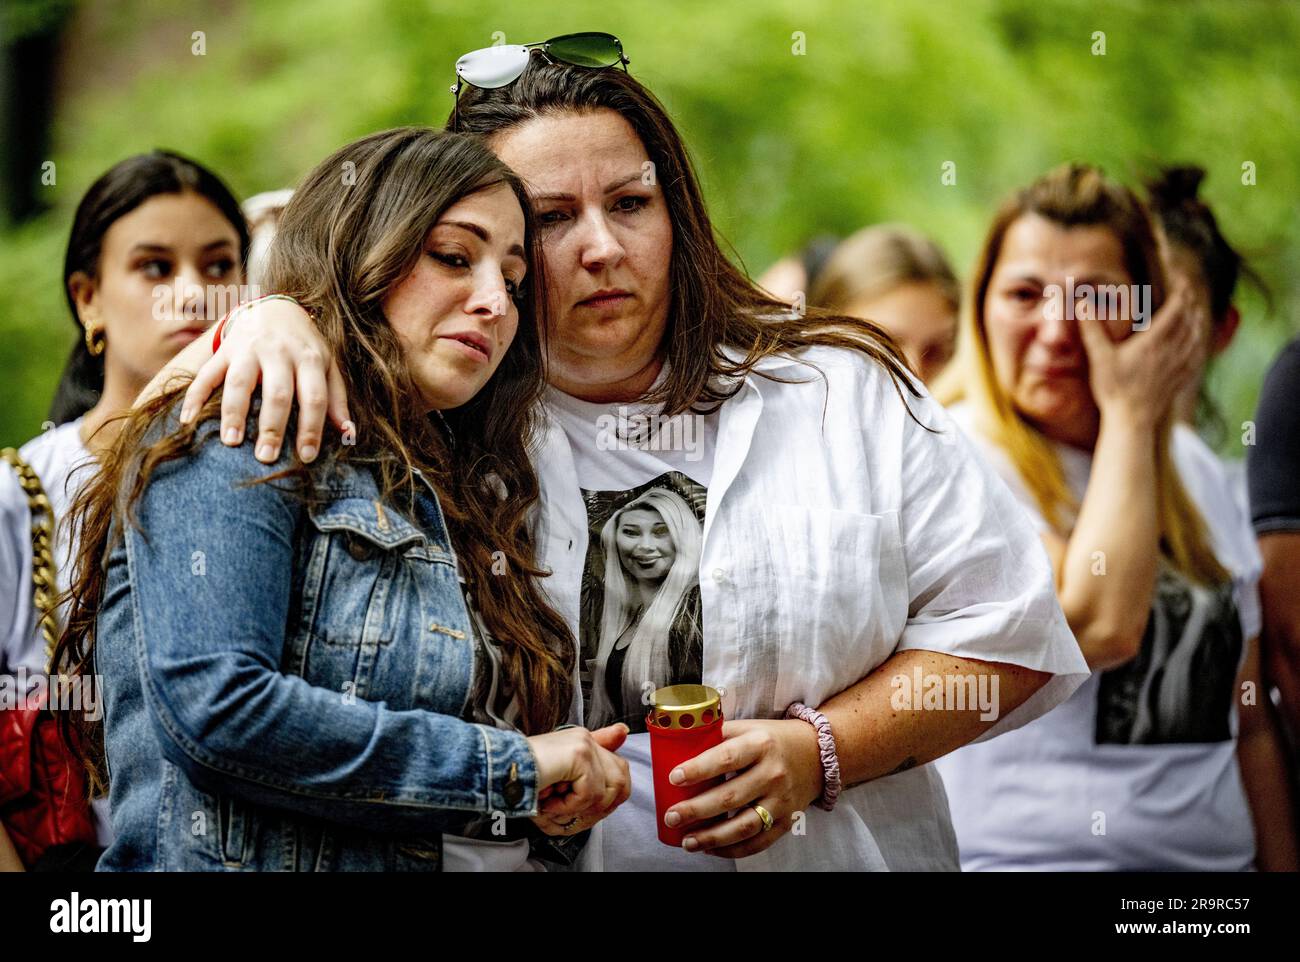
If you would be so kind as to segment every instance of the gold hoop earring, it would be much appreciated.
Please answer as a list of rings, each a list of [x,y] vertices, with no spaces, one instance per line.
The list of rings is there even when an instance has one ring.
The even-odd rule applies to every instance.
[[[101,355],[104,351],[106,346],[106,336],[103,328],[94,328],[87,326],[85,330],[85,341],[87,350],[93,356]]]

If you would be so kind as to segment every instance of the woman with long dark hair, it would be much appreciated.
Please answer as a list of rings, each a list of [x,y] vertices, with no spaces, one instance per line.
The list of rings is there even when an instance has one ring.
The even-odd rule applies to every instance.
[[[92,473],[116,432],[116,418],[171,357],[201,334],[212,318],[215,304],[239,296],[248,235],[237,200],[216,174],[182,155],[160,150],[121,160],[95,181],[78,204],[62,270],[65,295],[79,334],[56,390],[49,416],[49,428],[18,450],[14,463],[43,489],[54,543],[32,537],[35,513],[16,473],[0,468],[0,599],[0,673],[26,678],[27,687],[45,673],[50,654],[46,638],[56,638],[63,615],[51,605],[58,588],[68,585],[71,560],[78,556],[78,529],[65,522],[74,496]],[[111,836],[106,804],[93,806],[101,845]],[[33,557],[49,553],[35,568],[55,583],[49,590],[33,588]]]
[[[544,495],[536,541],[553,576],[547,589],[576,631],[587,546],[600,531],[584,506],[671,478],[705,499],[697,577],[702,607],[702,682],[724,690],[725,742],[670,773],[678,784],[734,776],[666,813],[669,826],[691,826],[679,851],[658,842],[647,733],[634,733],[623,750],[632,767],[633,798],[600,827],[582,854],[586,869],[954,869],[958,860],[941,783],[928,761],[974,739],[1014,728],[1066,698],[1088,673],[1054,596],[1047,557],[1001,484],[962,442],[876,326],[814,310],[796,318],[731,264],[716,239],[683,141],[654,95],[621,69],[621,46],[574,55],[605,35],[586,35],[513,51],[467,55],[462,64],[520,54],[513,76],[469,76],[493,89],[469,88],[459,102],[452,125],[481,136],[528,184],[543,243],[551,318],[544,434],[536,453]],[[324,385],[326,348],[303,349],[306,313],[280,301],[246,314],[191,389],[195,405],[230,371],[241,381],[255,371],[288,389],[301,368]],[[911,693],[914,676],[925,691],[971,691],[973,702],[918,700],[899,710],[900,678]],[[646,439],[601,427],[629,422],[628,408],[650,409],[655,428]],[[261,434],[280,444],[288,404],[261,413]],[[318,438],[323,404],[310,425],[300,418],[298,444],[312,446]],[[231,426],[242,424],[243,394],[226,381]],[[636,678],[644,692],[679,679]],[[196,365],[204,346],[181,360]]]
[[[530,835],[573,833],[577,812],[606,813],[627,795],[626,765],[612,753],[625,729],[555,731],[570,715],[574,643],[565,624],[540,595],[526,519],[538,487],[524,448],[543,384],[541,333],[534,314],[538,279],[521,183],[476,139],[404,127],[363,138],[322,161],[293,194],[271,251],[266,281],[311,310],[316,331],[340,364],[356,419],[311,466],[288,457],[264,467],[250,449],[216,443],[218,397],[184,426],[175,418],[186,386],[173,387],[134,411],[74,509],[85,546],[59,660],[104,680],[104,721],[85,725],[78,740],[98,781],[107,781],[117,837],[99,864],[102,869],[350,870],[529,867]]]
[[[96,180],[78,206],[64,262],[64,288],[71,314],[82,334],[71,350],[48,416],[56,426],[89,414],[83,429],[86,437],[126,408],[161,367],[224,312],[219,302],[238,294],[250,237],[238,201],[217,175],[192,160],[169,151],[159,150],[122,161]]]

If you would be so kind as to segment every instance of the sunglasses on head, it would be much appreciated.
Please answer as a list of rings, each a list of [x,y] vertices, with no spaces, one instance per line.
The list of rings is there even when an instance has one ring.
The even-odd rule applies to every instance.
[[[466,53],[457,60],[455,67],[457,82],[451,89],[455,96],[452,130],[458,130],[458,110],[459,94],[464,84],[486,89],[494,89],[506,86],[518,79],[526,69],[532,50],[538,50],[548,62],[597,69],[621,65],[625,71],[630,62],[624,54],[620,40],[609,33],[585,32],[565,35],[535,43],[491,46]]]

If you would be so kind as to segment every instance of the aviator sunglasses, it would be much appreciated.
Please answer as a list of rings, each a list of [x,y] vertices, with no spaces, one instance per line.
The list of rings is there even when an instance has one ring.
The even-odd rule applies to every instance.
[[[486,89],[500,88],[516,81],[527,67],[531,51],[536,49],[550,62],[597,69],[620,65],[626,71],[629,61],[624,54],[621,41],[609,33],[585,32],[559,36],[546,41],[526,44],[499,45],[478,49],[465,54],[458,59],[455,66],[457,82],[451,89],[455,96],[452,131],[459,130],[458,113],[459,94],[464,84]]]

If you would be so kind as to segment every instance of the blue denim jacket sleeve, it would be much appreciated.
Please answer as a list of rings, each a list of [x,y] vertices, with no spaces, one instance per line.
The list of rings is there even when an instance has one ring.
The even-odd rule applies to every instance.
[[[469,813],[503,812],[507,818],[537,813],[536,761],[524,736],[424,710],[390,710],[383,703],[350,698],[280,671],[290,600],[296,536],[305,508],[275,483],[236,487],[242,482],[289,466],[287,455],[272,467],[254,459],[251,440],[232,450],[212,438],[190,457],[157,467],[136,508],[143,533],[127,524],[125,536],[131,586],[137,663],[151,718],[165,757],[201,787],[230,792],[247,800],[379,831],[440,830]],[[511,805],[503,793],[512,764],[524,791]],[[212,421],[200,427],[200,438],[217,428]],[[246,436],[256,436],[252,418]]]

